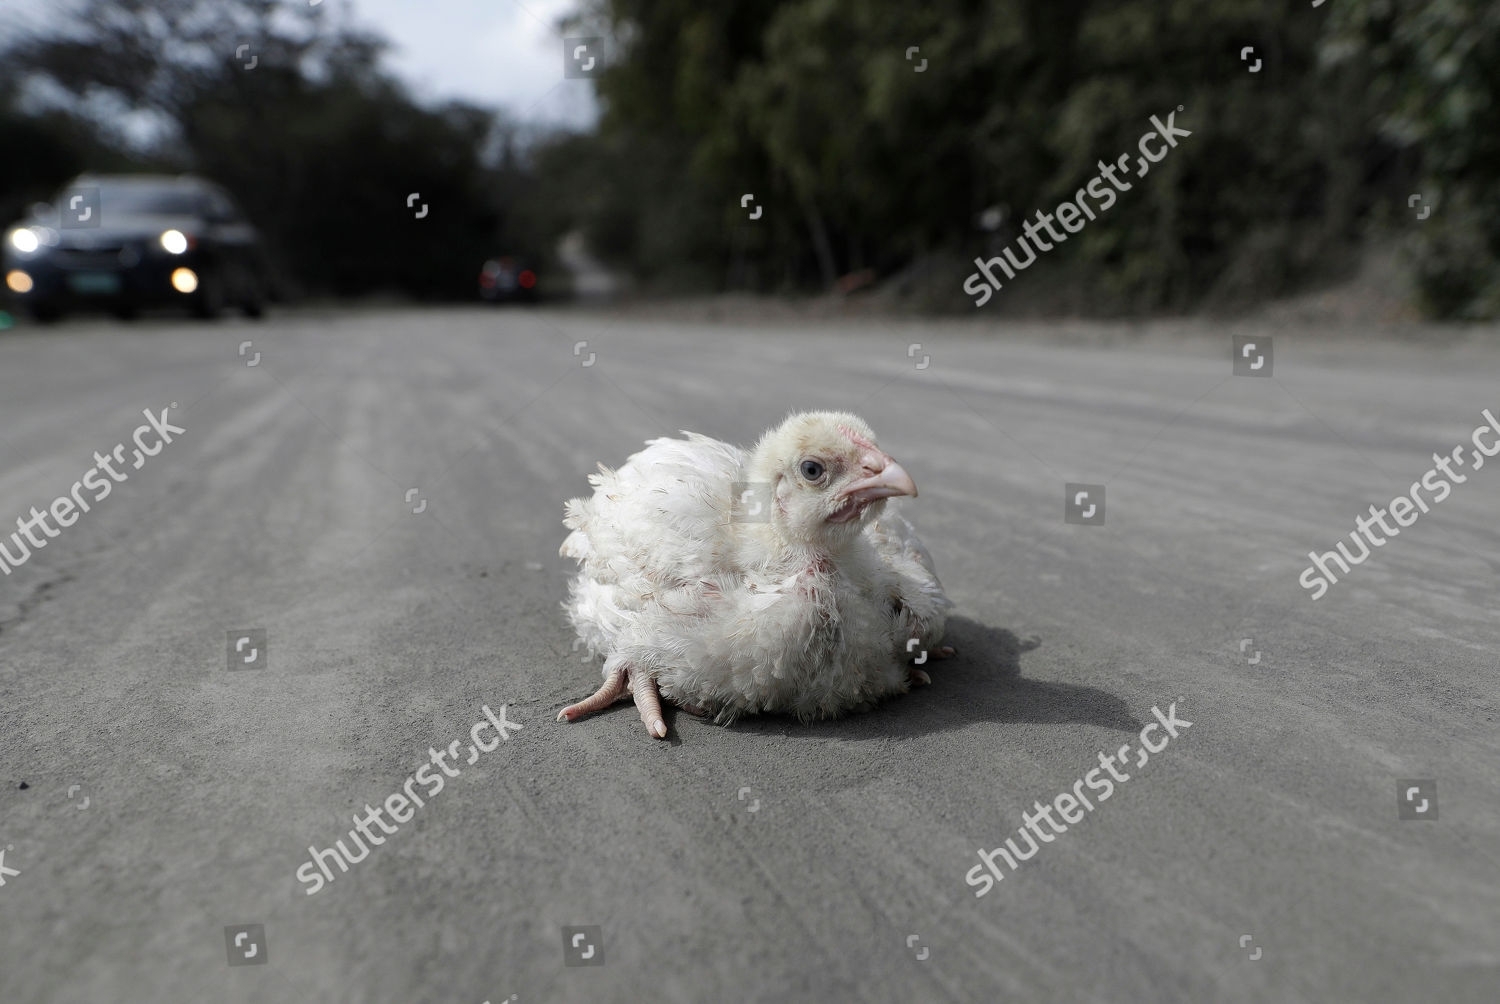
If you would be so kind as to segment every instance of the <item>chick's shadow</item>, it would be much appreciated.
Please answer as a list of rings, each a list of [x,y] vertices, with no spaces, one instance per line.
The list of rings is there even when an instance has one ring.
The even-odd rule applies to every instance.
[[[989,626],[964,617],[949,618],[943,642],[957,649],[957,656],[925,665],[932,678],[932,685],[915,687],[907,694],[884,701],[870,712],[802,725],[787,716],[771,715],[743,718],[731,725],[735,730],[851,740],[923,735],[959,730],[975,722],[1054,723],[1084,723],[1124,732],[1136,732],[1142,727],[1121,698],[1101,689],[1082,685],[1025,679],[1021,674],[1020,656],[1040,646],[1040,639],[1023,640],[1007,629]]]

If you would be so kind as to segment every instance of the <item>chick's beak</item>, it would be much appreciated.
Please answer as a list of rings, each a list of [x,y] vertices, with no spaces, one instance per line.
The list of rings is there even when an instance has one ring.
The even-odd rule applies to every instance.
[[[910,476],[894,459],[882,453],[866,453],[862,460],[865,477],[850,484],[840,495],[841,500],[852,500],[861,506],[885,498],[897,496],[918,496],[917,488]]]

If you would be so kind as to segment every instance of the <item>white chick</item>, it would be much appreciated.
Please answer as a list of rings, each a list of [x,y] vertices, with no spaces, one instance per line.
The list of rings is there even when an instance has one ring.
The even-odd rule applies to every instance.
[[[563,709],[558,719],[572,721],[632,694],[648,733],[667,737],[660,697],[724,724],[747,712],[790,712],[805,721],[863,709],[931,678],[907,662],[954,655],[940,644],[949,602],[909,521],[885,510],[885,499],[918,494],[907,471],[878,448],[870,428],[852,413],[812,412],[791,415],[750,452],[697,434],[652,440],[617,470],[589,476],[595,494],[566,502],[564,524],[572,530],[559,552],[581,563],[563,608],[589,651],[604,655],[604,684],[593,696]]]

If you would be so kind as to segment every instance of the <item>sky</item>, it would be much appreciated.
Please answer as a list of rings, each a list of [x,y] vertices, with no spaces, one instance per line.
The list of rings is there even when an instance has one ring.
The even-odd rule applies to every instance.
[[[583,127],[592,123],[597,112],[589,82],[563,78],[563,42],[556,26],[561,17],[580,6],[577,0],[316,0],[336,9],[350,8],[357,24],[375,30],[392,44],[385,63],[421,100],[436,101],[456,98],[503,109],[522,121]],[[17,25],[42,25],[62,19],[69,4],[61,0],[0,0],[0,37]]]
[[[563,79],[563,41],[555,26],[561,17],[580,6],[572,0],[349,0],[359,22],[376,29],[393,43],[386,64],[421,97],[433,99],[457,97],[504,108],[523,120],[589,125],[595,113],[591,86],[585,81]]]

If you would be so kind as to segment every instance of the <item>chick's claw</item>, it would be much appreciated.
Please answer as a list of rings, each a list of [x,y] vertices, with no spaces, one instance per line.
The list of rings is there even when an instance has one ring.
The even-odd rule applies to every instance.
[[[911,687],[930,685],[932,681],[930,675],[923,669],[914,663],[907,666],[908,682]],[[953,658],[958,654],[952,646],[944,645],[929,653],[932,660],[945,660]]]
[[[654,678],[643,675],[632,680],[631,688],[642,721],[648,732],[658,739],[665,739],[667,735],[667,728],[664,721],[660,696]]]
[[[560,711],[557,720],[570,722],[603,709],[626,695],[626,671],[623,667],[614,670],[599,689],[592,695],[584,700],[568,706]]]

